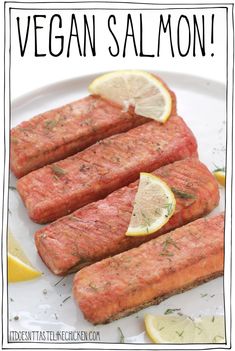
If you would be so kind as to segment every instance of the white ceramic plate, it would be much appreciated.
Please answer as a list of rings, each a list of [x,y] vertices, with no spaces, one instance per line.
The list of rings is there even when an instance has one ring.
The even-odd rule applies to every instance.
[[[162,314],[168,308],[177,309],[190,316],[223,314],[224,310],[223,299],[223,279],[219,278],[184,293],[172,297],[166,300],[159,305],[147,308],[130,316],[106,325],[94,326],[83,319],[82,313],[77,307],[71,296],[72,274],[56,284],[61,279],[52,274],[43,263],[39,257],[34,246],[33,233],[41,227],[34,223],[28,218],[25,208],[16,191],[10,189],[9,202],[9,227],[16,238],[20,241],[32,264],[44,273],[42,278],[28,282],[11,284],[8,288],[9,304],[9,331],[66,331],[70,330],[80,332],[81,341],[85,341],[83,331],[95,331],[99,333],[90,334],[91,339],[87,341],[120,342],[120,327],[125,337],[125,342],[135,343],[150,342],[144,331],[143,317],[145,313]],[[177,98],[178,113],[183,117],[196,136],[198,142],[200,159],[212,170],[217,166],[225,166],[225,118],[225,87],[218,83],[191,76],[162,72],[158,73],[176,94]],[[87,95],[87,87],[96,75],[92,75],[61,82],[35,91],[16,100],[12,104],[12,113],[11,120],[12,126],[37,114],[64,104]],[[221,188],[221,200],[219,205],[212,213],[218,213],[224,209],[224,190]],[[15,185],[16,178],[11,174],[10,181],[11,185]],[[59,337],[52,341],[63,342]]]

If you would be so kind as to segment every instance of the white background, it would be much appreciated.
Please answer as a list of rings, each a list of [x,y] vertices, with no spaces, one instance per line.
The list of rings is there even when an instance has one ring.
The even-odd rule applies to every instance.
[[[119,42],[121,53],[124,43],[126,28],[126,16],[131,11],[109,10],[93,10],[94,6],[98,7],[111,6],[107,4],[71,4],[75,7],[90,7],[90,10],[51,10],[12,10],[11,31],[11,95],[13,99],[36,88],[58,81],[87,74],[120,69],[139,69],[159,71],[167,71],[191,74],[215,80],[225,83],[226,73],[226,9],[199,9],[195,10],[179,9],[163,10],[164,6],[152,6],[155,10],[147,10],[148,6],[138,5],[139,8],[146,8],[146,10],[136,10],[131,12],[136,39],[137,49],[139,53],[139,13],[143,14],[144,49],[146,53],[157,53],[159,15],[163,14],[166,20],[168,14],[171,14],[172,26],[172,38],[175,50],[175,58],[171,54],[168,35],[161,35],[161,57],[150,58],[135,56],[131,38],[128,38],[127,55],[124,59],[121,54],[114,58],[109,54],[108,47],[111,46],[115,50],[114,40],[108,30],[107,21],[109,14],[116,14],[116,26],[112,27]],[[80,57],[76,45],[76,39],[73,39],[70,58],[66,57],[66,46],[68,42],[71,14],[76,14],[81,47],[83,44],[83,13],[86,13],[90,22],[93,13],[96,18],[96,42],[97,56],[93,58],[89,49],[86,57]],[[19,15],[23,39],[24,40],[27,16],[35,14],[47,14],[47,19],[40,18],[37,23],[44,28],[38,30],[38,50],[48,55],[44,57],[34,57],[34,41],[33,22],[31,18],[28,42],[24,57],[20,57],[19,40],[16,19]],[[176,43],[177,21],[181,15],[187,15],[191,28],[191,48],[189,54],[185,57],[180,57],[176,49]],[[62,28],[58,29],[58,21],[54,22],[54,35],[63,35],[65,43],[64,53],[59,57],[53,57],[48,53],[49,37],[49,20],[54,13],[60,13],[62,17]],[[198,49],[196,58],[192,56],[193,33],[192,21],[193,13],[197,15],[199,26],[201,26],[201,16],[205,15],[206,51],[206,56],[202,57]],[[188,29],[183,22],[180,33],[183,51],[187,47]],[[211,13],[215,13],[214,26],[214,44],[210,43],[211,23]],[[53,46],[55,51],[59,50],[59,40],[54,39]],[[111,5],[123,8],[131,8],[128,4]],[[61,3],[59,7],[67,7]],[[213,58],[210,53],[214,53]]]

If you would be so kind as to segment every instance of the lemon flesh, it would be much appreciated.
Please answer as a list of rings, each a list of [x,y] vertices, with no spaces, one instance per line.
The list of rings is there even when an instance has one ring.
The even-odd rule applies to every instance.
[[[31,266],[30,262],[17,241],[11,233],[9,233],[8,236],[8,282],[10,283],[30,280],[39,277],[42,273],[36,270]]]
[[[126,70],[122,71],[117,71],[105,74],[97,78],[90,84],[88,88],[91,93],[102,97],[123,106],[127,111],[130,106],[134,106],[135,113],[142,116],[156,120],[162,123],[166,122],[170,115],[172,107],[172,99],[168,90],[158,78],[148,72],[135,70]]]
[[[173,193],[169,187],[164,181],[157,177],[149,173],[141,172],[140,177],[139,186],[135,197],[133,210],[129,226],[126,233],[127,236],[133,236],[148,235],[155,232],[161,228],[165,224],[166,224],[175,211],[176,201]]]
[[[146,331],[150,339],[155,343],[168,343],[177,344],[200,343],[225,343],[224,316],[205,316],[201,318],[194,320],[186,316],[155,316],[148,313],[145,317],[145,325]]]
[[[25,263],[29,265],[30,265],[30,262],[22,249],[19,243],[15,238],[11,232],[9,232],[8,235],[8,252],[12,255],[16,257]]]
[[[226,178],[225,172],[223,171],[217,171],[213,172],[213,173],[216,179],[220,185],[225,186]]]

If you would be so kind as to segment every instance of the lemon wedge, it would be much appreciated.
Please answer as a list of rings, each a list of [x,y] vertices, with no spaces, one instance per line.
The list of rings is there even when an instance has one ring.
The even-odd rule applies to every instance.
[[[201,318],[194,320],[186,316],[155,316],[148,313],[144,318],[146,331],[150,339],[155,343],[169,343],[176,344],[199,343],[225,343],[224,316],[205,316]]]
[[[8,233],[8,238],[8,282],[12,283],[13,282],[17,282],[29,280],[39,277],[41,273],[32,267],[27,257],[20,246],[16,239],[13,237],[12,233]]]
[[[126,233],[127,236],[133,236],[148,235],[155,232],[160,229],[163,225],[167,223],[170,218],[173,214],[175,210],[176,201],[173,193],[169,186],[165,182],[159,178],[149,173],[141,172],[140,177],[139,186],[135,197],[134,206],[129,226]]]
[[[14,256],[9,253],[8,254],[8,282],[18,282],[22,281],[31,280],[40,276],[42,274],[41,273],[22,261],[15,256]]]
[[[214,175],[216,179],[220,185],[225,186],[226,178],[225,172],[222,170],[217,170],[213,172]]]
[[[122,70],[105,74],[97,78],[90,84],[88,88],[91,93],[102,97],[123,106],[128,111],[129,106],[133,106],[136,114],[156,120],[162,123],[166,122],[170,115],[172,107],[172,99],[168,90],[158,78],[148,72],[136,70]]]

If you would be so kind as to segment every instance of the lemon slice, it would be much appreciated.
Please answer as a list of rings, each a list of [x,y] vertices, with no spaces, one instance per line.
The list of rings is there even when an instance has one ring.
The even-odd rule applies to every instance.
[[[29,280],[39,277],[41,273],[33,268],[30,263],[27,257],[16,240],[10,232],[8,235],[8,251],[9,249],[8,256],[8,282],[17,282]]]
[[[225,186],[226,178],[225,172],[222,170],[217,170],[219,171],[214,171],[213,173],[216,179],[220,185]]]
[[[118,104],[123,106],[127,111],[130,106],[134,106],[135,112],[136,114],[156,120],[163,123],[169,118],[172,107],[172,99],[168,90],[158,78],[151,74],[144,71],[132,70],[124,70],[120,71],[117,71],[105,74],[95,79],[90,85],[88,89],[93,94],[99,95]]]
[[[175,210],[176,201],[173,193],[169,187],[164,181],[157,177],[149,173],[142,172],[140,175],[139,187],[135,197],[134,206],[129,226],[126,235],[131,236],[148,235],[155,232],[161,228],[170,218],[173,214]]]
[[[27,264],[30,265],[30,262],[22,249],[19,243],[15,238],[11,232],[9,232],[8,235],[8,251],[11,255],[15,256],[22,261]]]
[[[224,320],[223,316],[205,316],[199,319],[194,320],[186,316],[155,316],[148,313],[145,317],[145,325],[146,331],[150,339],[155,343],[170,343],[174,344],[197,343],[225,343],[224,330]]]
[[[149,314],[145,316],[145,325],[147,333],[151,340],[155,343],[175,343],[173,344],[182,343],[189,343],[194,341],[195,333],[195,328],[194,324],[192,320],[184,316],[155,316]]]

